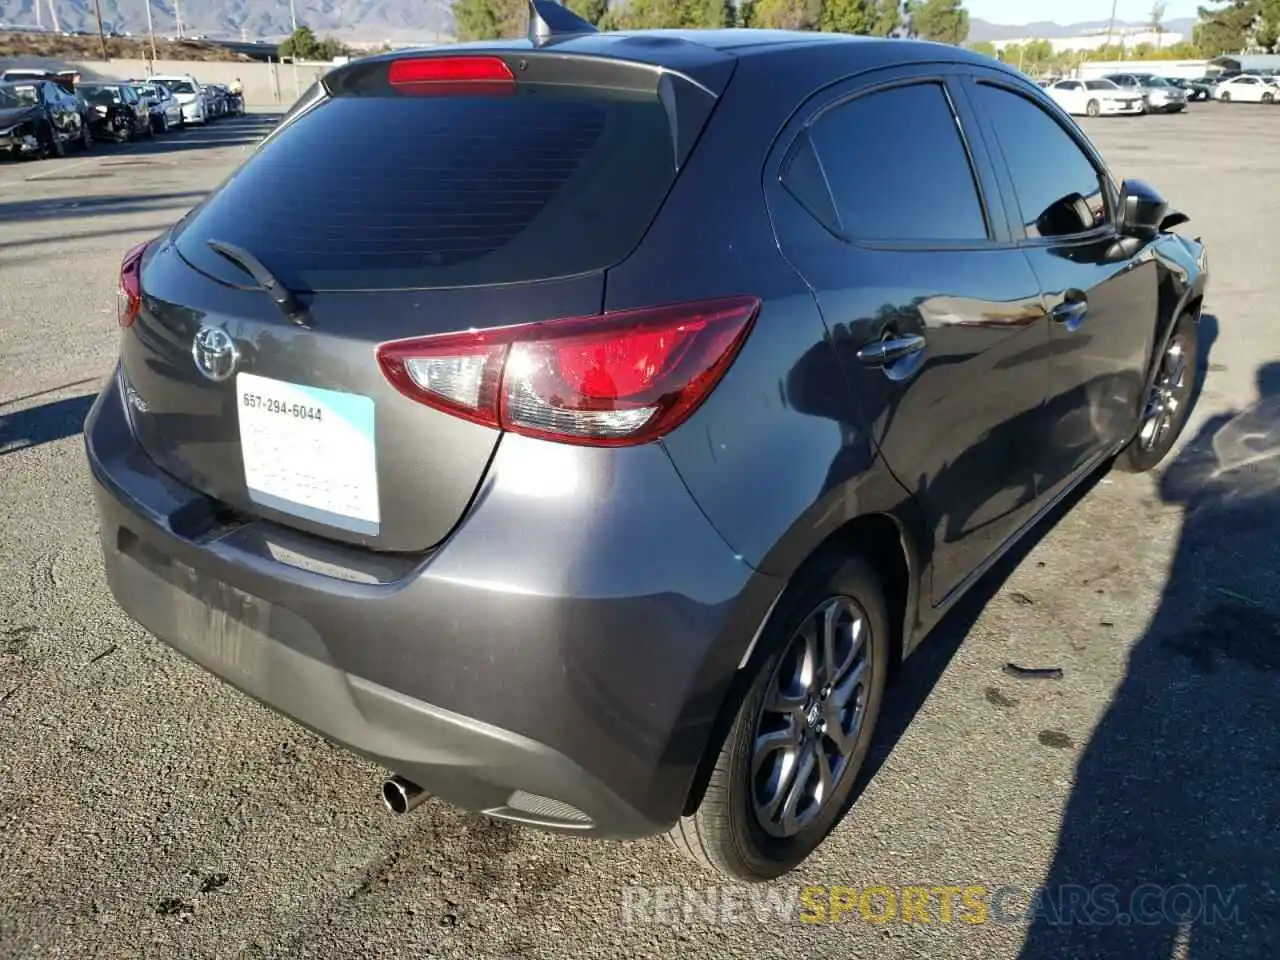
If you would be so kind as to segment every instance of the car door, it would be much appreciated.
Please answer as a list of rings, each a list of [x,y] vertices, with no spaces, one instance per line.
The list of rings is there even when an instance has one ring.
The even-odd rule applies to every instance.
[[[967,88],[992,152],[1004,158],[999,177],[1011,231],[1039,279],[1050,316],[1048,439],[1037,471],[1040,494],[1052,496],[1131,437],[1141,411],[1147,365],[1152,354],[1158,305],[1158,268],[1151,245],[1122,240],[1116,228],[1117,190],[1106,168],[1078,127],[1029,86],[1005,74],[978,69]]]
[[[935,603],[950,594],[1025,521],[1034,505],[1033,451],[1043,436],[1049,331],[1038,282],[1025,257],[1010,241],[1000,194],[982,150],[971,152],[954,105],[954,69],[931,67],[878,71],[828,89],[804,106],[780,136],[765,178],[781,250],[811,286],[866,427],[895,477],[918,499],[932,529],[931,590]]]

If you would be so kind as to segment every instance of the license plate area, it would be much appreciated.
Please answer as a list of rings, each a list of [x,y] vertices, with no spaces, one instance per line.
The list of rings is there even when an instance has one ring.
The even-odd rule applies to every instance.
[[[238,417],[246,486],[250,501],[260,506],[355,533],[376,536],[380,527],[374,402],[370,397],[302,385],[241,372],[236,379]]]

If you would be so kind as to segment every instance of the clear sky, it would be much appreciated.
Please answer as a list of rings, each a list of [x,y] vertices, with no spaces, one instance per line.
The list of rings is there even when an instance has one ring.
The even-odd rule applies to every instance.
[[[1021,24],[1041,20],[1068,23],[1109,19],[1113,0],[965,0],[965,4],[971,15],[997,24]],[[1144,22],[1148,19],[1152,6],[1151,0],[1117,0],[1116,18],[1121,21]],[[1194,17],[1201,0],[1168,0],[1165,18]]]

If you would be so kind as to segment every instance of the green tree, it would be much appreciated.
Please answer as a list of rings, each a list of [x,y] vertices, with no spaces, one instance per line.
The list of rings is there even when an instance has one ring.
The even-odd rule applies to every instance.
[[[958,45],[964,42],[969,33],[969,16],[961,0],[911,0],[909,8],[916,34],[923,39],[943,42]]]
[[[1226,4],[1218,3],[1212,7],[1199,7],[1198,12],[1199,21],[1193,32],[1193,40],[1206,57],[1215,57],[1225,53],[1240,52],[1247,48],[1254,39],[1254,25],[1260,21],[1265,21],[1265,7],[1274,7],[1274,3],[1265,3],[1260,0],[1230,0]],[[1274,30],[1274,17],[1270,26],[1263,22],[1258,35]]]
[[[756,19],[755,14],[756,0],[741,0],[737,8],[737,13],[736,26],[742,28],[752,28],[756,26]]]
[[[1164,18],[1167,7],[1167,3],[1162,0],[1154,0],[1149,14],[1148,29],[1157,35],[1157,48],[1163,46],[1161,39],[1164,32]]]
[[[329,37],[319,39],[308,26],[299,26],[292,35],[279,45],[277,53],[280,58],[288,58],[300,60],[330,60],[347,53],[347,48],[335,38]]]
[[[880,0],[877,6],[877,12],[876,21],[872,32],[877,36],[886,37],[892,35],[902,22],[901,0]]]
[[[566,0],[565,6],[580,17],[594,25],[599,25],[608,10],[608,0]]]
[[[998,59],[998,50],[993,43],[989,41],[979,41],[970,45],[970,49],[977,53],[987,56],[993,59]]]
[[[525,0],[455,0],[452,11],[459,41],[518,38],[528,32],[528,6]]]
[[[754,26],[770,29],[807,30],[816,29],[821,18],[821,7],[815,8],[815,4],[809,0],[757,0],[754,6]]]
[[[820,26],[823,31],[836,33],[855,34],[868,34],[874,31],[877,21],[878,10],[873,0],[824,0],[820,18]]]
[[[624,7],[611,9],[601,23],[606,29],[640,29],[726,27],[727,7],[725,0],[628,0]]]

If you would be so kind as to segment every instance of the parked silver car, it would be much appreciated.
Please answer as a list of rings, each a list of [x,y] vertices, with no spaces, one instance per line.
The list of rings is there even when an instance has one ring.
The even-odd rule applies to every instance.
[[[165,133],[172,129],[181,129],[185,126],[182,103],[161,83],[134,80],[130,82],[149,111],[153,132]]]
[[[1163,77],[1153,74],[1140,73],[1136,74],[1108,74],[1107,79],[1128,90],[1141,91],[1149,112],[1180,112],[1186,108],[1188,101],[1187,92]]]

